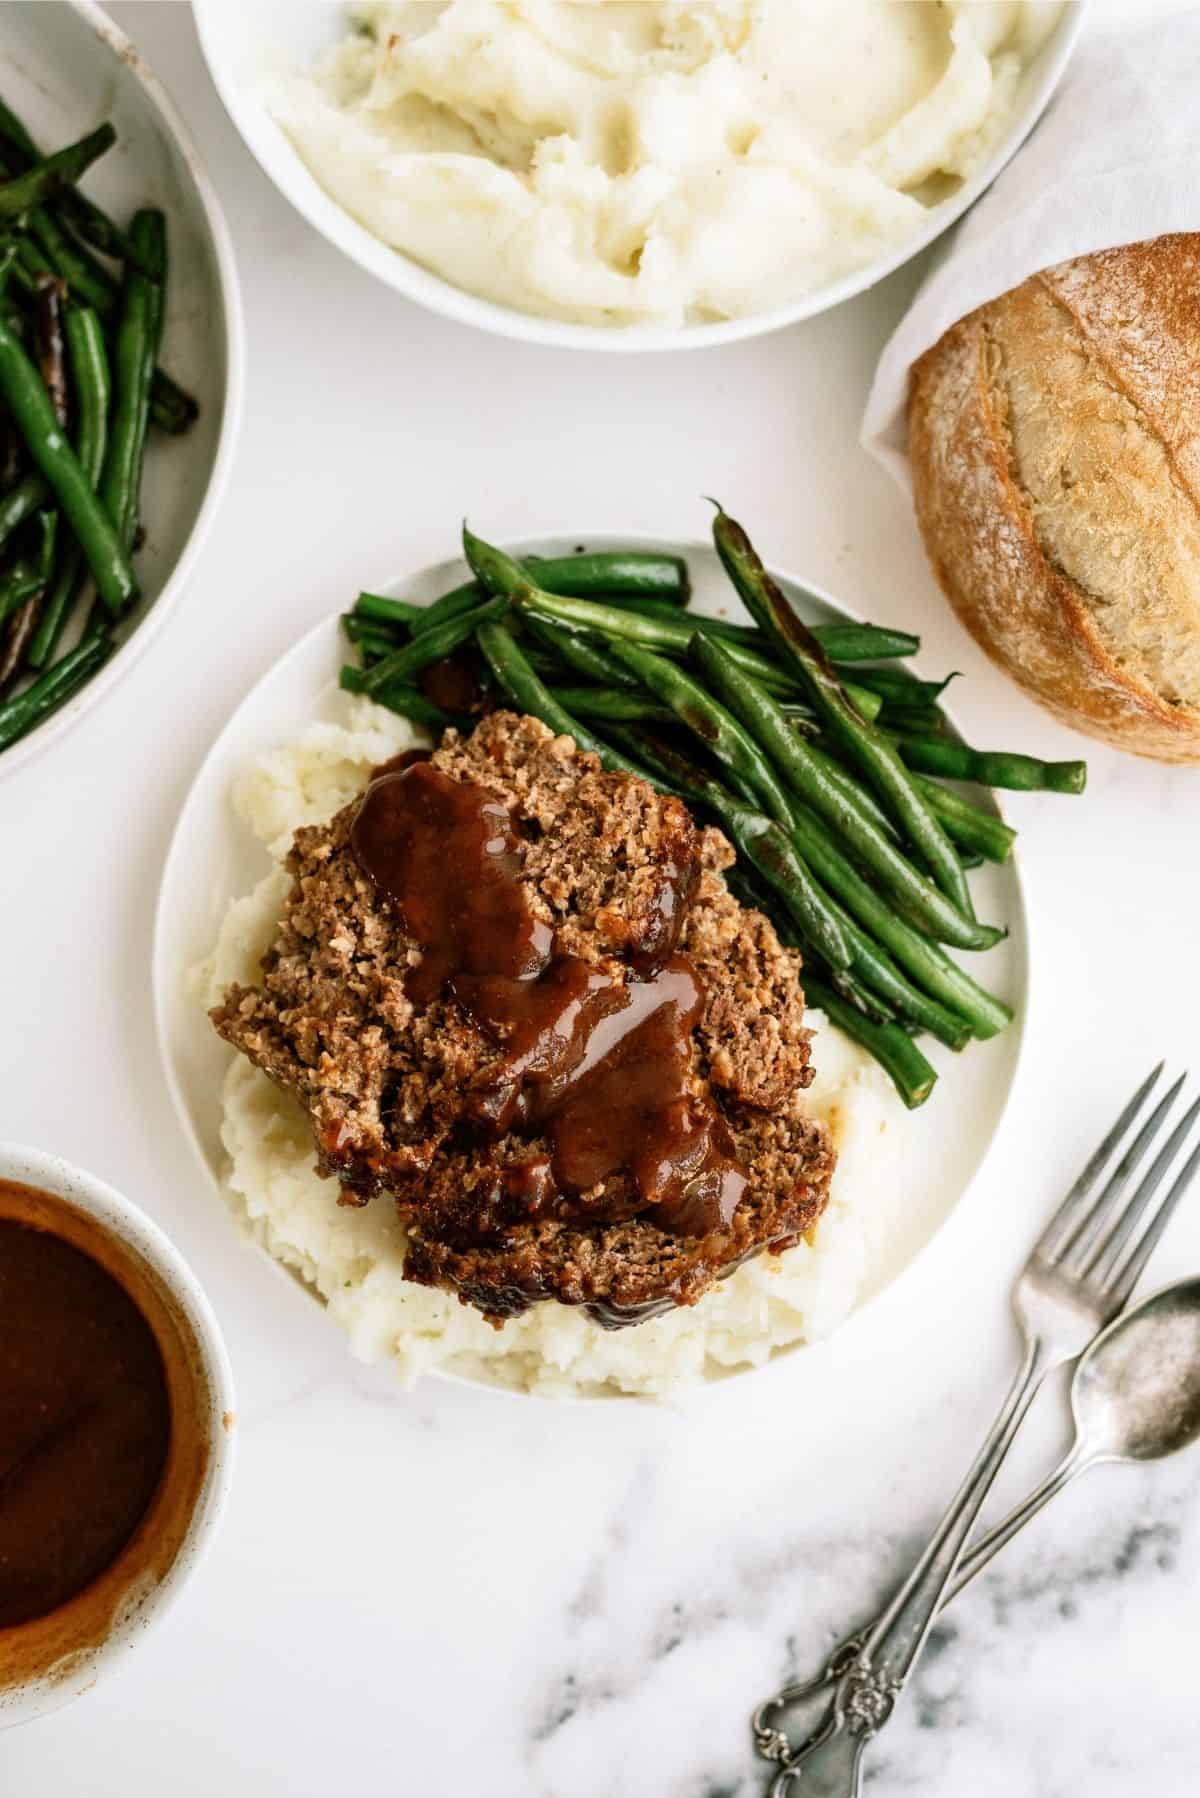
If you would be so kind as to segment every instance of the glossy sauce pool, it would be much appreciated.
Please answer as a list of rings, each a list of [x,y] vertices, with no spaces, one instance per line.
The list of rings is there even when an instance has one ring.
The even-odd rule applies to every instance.
[[[213,1440],[212,1393],[199,1340],[161,1275],[131,1246],[89,1212],[50,1192],[0,1178],[0,1726],[10,1696],[72,1674],[99,1651],[117,1628],[133,1622],[153,1589],[168,1576],[183,1546],[208,1476]]]
[[[48,1230],[14,1218],[0,1218],[0,1630],[46,1615],[76,1595],[115,1560],[144,1516],[161,1479],[169,1446],[171,1419],[163,1358],[149,1324],[121,1283],[85,1252]]]
[[[551,926],[535,913],[522,880],[527,827],[484,787],[448,774],[410,753],[376,771],[355,815],[350,841],[360,866],[424,952],[407,976],[405,989],[416,1005],[429,1005],[446,992],[506,1051],[499,1074],[473,1091],[470,1112],[482,1135],[520,1130],[548,1136],[553,1154],[516,1163],[505,1176],[506,1191],[526,1216],[599,1216],[596,1196],[612,1175],[629,1174],[638,1200],[618,1199],[620,1217],[645,1212],[663,1231],[700,1237],[728,1225],[747,1185],[731,1136],[714,1106],[695,1090],[692,1034],[703,1012],[704,990],[695,969],[675,948],[695,877],[692,867],[662,864],[656,910],[644,940],[627,950],[624,969],[605,968],[559,950]]]

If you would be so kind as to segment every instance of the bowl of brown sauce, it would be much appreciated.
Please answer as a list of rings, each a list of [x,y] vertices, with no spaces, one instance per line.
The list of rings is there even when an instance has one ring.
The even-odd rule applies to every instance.
[[[212,1536],[228,1489],[233,1455],[234,1400],[231,1370],[216,1320],[195,1278],[163,1232],[111,1187],[55,1157],[11,1144],[0,1144],[0,1726],[36,1718],[88,1690],[148,1632],[192,1573]]]

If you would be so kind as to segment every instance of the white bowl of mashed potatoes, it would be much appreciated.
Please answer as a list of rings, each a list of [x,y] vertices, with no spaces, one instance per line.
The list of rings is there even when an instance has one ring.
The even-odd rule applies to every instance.
[[[398,291],[448,316],[508,335],[572,348],[660,349],[725,343],[807,318],[861,291],[916,253],[965,210],[1011,156],[1047,104],[1079,33],[1083,7],[1072,0],[380,0],[351,7],[297,0],[194,0],[201,40],[219,92],[252,152],[282,192],[333,243]]]

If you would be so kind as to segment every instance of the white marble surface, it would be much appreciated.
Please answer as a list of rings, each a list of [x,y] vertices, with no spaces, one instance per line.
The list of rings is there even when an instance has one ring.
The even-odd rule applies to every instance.
[[[560,1407],[433,1382],[409,1396],[352,1363],[323,1319],[238,1243],[184,1148],[156,1063],[147,975],[153,897],[172,819],[207,744],[237,698],[281,650],[361,584],[442,553],[464,508],[495,534],[586,526],[695,532],[701,491],[720,491],[777,557],[882,619],[920,626],[931,666],[966,669],[957,706],[973,737],[1060,757],[1081,747],[988,669],[936,596],[903,502],[856,448],[857,414],[876,352],[913,283],[911,270],[834,316],[731,351],[625,362],[571,357],[484,339],[409,309],[337,258],[274,195],[236,139],[208,85],[184,5],[117,6],[191,120],[231,214],[245,286],[250,351],[246,422],[231,493],[189,593],[166,635],[97,716],[0,792],[4,920],[3,1132],[78,1159],[147,1206],[191,1258],[223,1318],[240,1383],[240,1462],[227,1521],[207,1567],[147,1650],[67,1714],[0,1738],[0,1791],[32,1798],[303,1798],[328,1791],[553,1798],[747,1798],[763,1788],[745,1727],[751,1704],[877,1604],[954,1485],[1011,1371],[1006,1286],[1035,1225],[1135,1078],[1158,1056],[1197,1052],[1200,774],[1146,766],[1093,747],[1087,799],[1015,798],[1035,919],[1035,1017],[1018,1098],[982,1179],[918,1269],[832,1343],[666,1412],[632,1406]],[[871,1789],[941,1798],[1192,1798],[1200,1756],[1194,1621],[1200,1592],[1200,1454],[1155,1470],[1097,1473],[1044,1518],[954,1610],[876,1757]],[[1057,1388],[1042,1398],[1000,1500],[1041,1471],[1063,1437],[1066,1411]],[[1200,1267],[1200,1195],[1159,1252],[1160,1278]]]

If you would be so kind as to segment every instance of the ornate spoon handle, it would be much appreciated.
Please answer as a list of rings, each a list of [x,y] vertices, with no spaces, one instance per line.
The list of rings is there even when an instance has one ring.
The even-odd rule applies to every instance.
[[[798,1782],[796,1798],[857,1798],[860,1791],[862,1763],[867,1738],[854,1736],[834,1726],[806,1756],[802,1765],[796,1759],[784,1766],[771,1783],[770,1798],[788,1798],[794,1782]]]
[[[752,1724],[760,1754],[782,1763],[785,1771],[797,1769],[817,1755],[824,1761],[835,1737],[850,1734],[860,1747],[886,1723],[940,1607],[974,1523],[1047,1368],[1038,1343],[1030,1343],[1017,1376],[985,1442],[915,1568],[877,1621],[840,1644],[820,1678],[806,1684],[786,1688],[757,1710]],[[773,1724],[774,1715],[833,1684],[821,1720],[796,1749]]]

